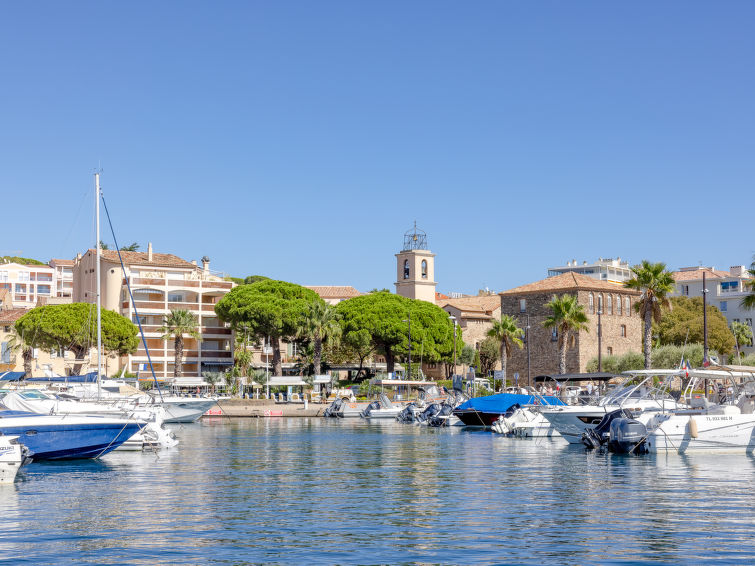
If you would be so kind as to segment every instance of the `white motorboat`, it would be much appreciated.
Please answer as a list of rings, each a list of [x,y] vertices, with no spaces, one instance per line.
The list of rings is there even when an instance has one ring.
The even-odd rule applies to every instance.
[[[395,405],[391,402],[385,394],[381,394],[378,401],[371,402],[362,412],[362,417],[369,419],[395,419],[399,413],[403,410],[403,407]]]
[[[700,369],[688,371],[690,379],[683,394],[688,401],[688,409],[659,412],[654,411],[617,419],[611,423],[608,446],[610,450],[621,453],[632,452],[676,452],[680,453],[695,452],[755,452],[755,370],[738,371],[729,369]],[[712,403],[703,392],[706,380],[726,385],[720,397]]]
[[[18,442],[18,436],[8,436],[0,435],[0,484],[7,483],[13,483],[21,466],[29,461],[28,449]]]
[[[661,412],[687,408],[686,404],[678,402],[669,396],[667,388],[653,386],[648,378],[654,376],[662,377],[667,380],[679,377],[682,370],[639,370],[627,373],[627,378],[618,386],[595,405],[577,405],[541,406],[539,410],[561,436],[571,443],[580,444],[585,431],[596,426],[606,414],[622,408],[638,413]]]
[[[560,437],[560,435],[553,425],[539,412],[535,408],[527,407],[522,407],[514,410],[510,416],[503,415],[494,424],[491,428],[495,432],[502,434],[508,434],[523,438]]]

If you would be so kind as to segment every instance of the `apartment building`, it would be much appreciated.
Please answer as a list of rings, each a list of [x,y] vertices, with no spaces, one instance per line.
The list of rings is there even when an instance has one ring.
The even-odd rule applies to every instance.
[[[718,270],[713,267],[696,266],[692,267],[684,267],[671,273],[676,283],[676,290],[671,296],[702,297],[703,291],[703,274],[706,278],[705,285],[708,291],[706,299],[708,305],[716,306],[726,318],[729,324],[736,321],[748,324],[752,328],[755,311],[744,309],[741,305],[741,301],[748,293],[745,283],[751,280],[749,272],[745,266],[731,266],[728,271]],[[741,350],[747,354],[755,353],[755,348],[752,344],[740,345]]]
[[[35,306],[39,299],[45,299],[55,295],[55,269],[48,265],[36,264],[25,265],[11,262],[0,264],[0,289],[6,289],[10,292],[12,304],[17,308],[31,308]]]
[[[187,310],[197,317],[201,340],[185,337],[184,344],[182,375],[178,385],[200,384],[203,371],[223,371],[233,365],[233,331],[218,319],[213,306],[235,285],[211,270],[209,257],[202,258],[202,267],[198,266],[196,261],[187,261],[172,254],[154,253],[150,242],[146,252],[120,252],[127,272],[124,279],[116,250],[101,250],[101,299],[103,307],[117,312],[142,326],[154,370],[158,378],[170,379],[174,374],[174,339],[163,340],[160,330],[165,316],[172,310]],[[96,250],[90,249],[82,256],[76,258],[73,270],[74,302],[96,302]],[[140,343],[137,352],[122,360],[128,371],[144,376],[149,375],[148,358],[144,345]],[[129,294],[127,282],[132,290]]]
[[[565,266],[554,267],[548,268],[547,273],[548,278],[571,272],[588,276],[603,281],[623,282],[632,278],[631,268],[628,262],[618,257],[616,258],[600,258],[595,262],[589,264],[586,260],[580,264],[575,260],[568,261]]]
[[[54,288],[53,296],[60,298],[73,298],[73,274],[74,260],[60,259],[51,259],[49,265],[53,268],[54,272],[53,280],[54,282]]]

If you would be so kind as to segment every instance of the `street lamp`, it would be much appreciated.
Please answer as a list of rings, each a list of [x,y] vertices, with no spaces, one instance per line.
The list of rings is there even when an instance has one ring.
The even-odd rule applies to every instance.
[[[528,386],[531,386],[530,363],[530,316],[531,315],[527,314],[527,318],[526,333],[525,338],[527,346],[527,378]]]
[[[597,330],[598,340],[598,372],[602,372],[602,349],[601,345],[602,333],[602,329],[601,320],[602,310],[599,309],[597,312],[598,318],[598,326]]]
[[[453,321],[454,328],[454,332],[453,337],[454,335],[453,350],[453,371],[452,378],[456,373],[456,343],[457,329],[456,331],[457,324],[457,320],[455,316],[449,314],[449,318]]]
[[[408,314],[408,319],[404,319],[403,322],[408,322],[408,379],[411,379],[411,321],[411,313]]]

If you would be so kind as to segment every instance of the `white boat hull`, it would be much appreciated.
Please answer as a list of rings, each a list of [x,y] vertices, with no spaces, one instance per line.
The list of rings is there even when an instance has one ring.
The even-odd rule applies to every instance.
[[[25,462],[27,457],[24,452],[24,448],[21,444],[11,442],[11,438],[18,438],[16,437],[0,437],[0,484],[6,483],[13,483],[20,468]]]
[[[646,441],[646,446],[649,452],[675,452],[682,453],[702,451],[707,452],[755,452],[755,414],[707,415],[669,414],[653,417],[648,424],[651,429]]]

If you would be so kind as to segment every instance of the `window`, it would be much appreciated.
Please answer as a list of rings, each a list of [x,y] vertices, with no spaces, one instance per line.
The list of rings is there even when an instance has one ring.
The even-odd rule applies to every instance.
[[[689,285],[681,285],[681,294],[687,296],[689,295]]]
[[[27,272],[18,272],[18,280],[21,281],[30,281],[30,274]]]
[[[613,350],[612,347],[607,347],[607,353],[609,356],[613,354]]]
[[[404,263],[404,279],[409,279],[410,273],[409,262],[407,258]]]
[[[746,318],[745,321],[745,323],[751,327],[753,326],[753,319],[751,318]]]
[[[26,292],[26,285],[24,284],[16,284],[15,287],[15,293],[18,294],[20,293],[25,294]]]
[[[423,279],[427,279],[427,262],[426,260],[422,260],[421,265],[421,276]]]
[[[621,337],[626,337],[627,333],[626,332],[626,325],[621,325],[620,328],[620,333]]]
[[[607,297],[607,314],[613,314],[613,300],[612,295],[609,294]]]
[[[721,292],[723,293],[734,292],[738,291],[738,287],[739,283],[738,281],[734,281],[730,282],[722,282],[721,285]]]
[[[522,313],[526,312],[526,299],[520,299],[519,302],[519,308]]]
[[[616,306],[617,310],[617,315],[621,316],[622,312],[622,300],[621,296],[617,296]]]
[[[589,309],[590,313],[593,314],[595,313],[594,302],[594,296],[592,292],[590,292],[589,295],[588,299]]]
[[[557,341],[558,339],[558,332],[556,328],[554,327],[552,330],[551,336],[551,340],[553,341]]]
[[[598,294],[598,312],[603,313],[603,297],[601,293],[599,296]]]
[[[185,300],[183,294],[177,293],[169,293],[168,297],[168,301],[171,302],[184,302]]]
[[[0,281],[5,282],[7,282],[9,279],[9,273],[7,270],[4,270],[0,271]]]
[[[721,301],[720,304],[720,311],[723,312],[727,312],[727,301]]]
[[[631,302],[629,297],[625,297],[625,308],[626,316],[631,316]]]
[[[50,295],[51,291],[51,286],[49,285],[38,285],[37,288],[37,294],[42,295]]]

